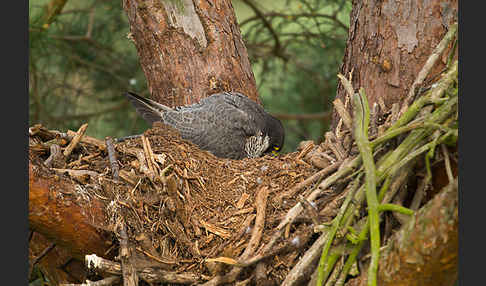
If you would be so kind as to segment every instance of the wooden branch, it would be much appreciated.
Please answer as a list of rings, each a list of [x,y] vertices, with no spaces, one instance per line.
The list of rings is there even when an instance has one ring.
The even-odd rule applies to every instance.
[[[29,160],[29,225],[31,229],[37,231],[49,238],[59,246],[67,248],[73,255],[79,259],[83,259],[85,254],[90,253],[95,253],[102,256],[109,247],[111,243],[108,233],[93,225],[104,226],[104,207],[102,203],[94,198],[88,204],[81,206],[76,197],[68,194],[76,194],[76,187],[71,180],[63,176],[54,175],[47,168],[43,168],[41,164],[35,164]]]
[[[114,147],[113,140],[110,136],[105,138],[105,143],[107,147],[109,161],[110,163],[112,174],[114,180],[119,180],[119,167]]]
[[[126,226],[123,221],[119,231],[120,249],[119,254],[121,262],[121,267],[123,279],[123,286],[138,286],[139,280],[135,267],[133,263],[132,255],[134,250],[133,246],[129,244],[128,236],[126,230]]]
[[[80,141],[86,131],[86,130],[89,124],[85,123],[79,129],[76,134],[71,141],[62,154],[66,157],[68,157]]]
[[[142,268],[136,269],[140,278],[150,283],[166,283],[189,284],[193,284],[201,278],[195,274],[190,272],[180,273],[172,272],[160,269],[154,268],[146,268]],[[93,268],[100,271],[118,275],[122,275],[122,269],[120,263],[111,261],[94,255],[86,255],[86,263],[88,266],[88,268]]]

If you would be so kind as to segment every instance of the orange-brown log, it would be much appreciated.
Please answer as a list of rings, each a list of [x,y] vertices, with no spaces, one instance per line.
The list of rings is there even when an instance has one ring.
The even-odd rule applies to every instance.
[[[44,251],[52,245],[52,242],[38,232],[34,232],[30,241],[29,242],[29,262],[32,263],[36,260],[36,265],[54,286],[63,283],[81,283],[85,281],[87,272],[84,266],[84,260],[80,260],[74,259],[67,249],[62,247],[56,246],[48,251],[44,256],[41,256]]]
[[[95,226],[103,226],[104,212],[104,207],[102,203],[95,199],[91,199],[90,204],[86,203],[81,206],[76,200],[76,190],[72,180],[60,175],[53,174],[46,168],[29,160],[29,225],[30,229],[42,234],[58,246],[66,248],[77,259],[84,260],[84,255],[93,253],[106,258],[105,252],[111,245],[110,232]]]

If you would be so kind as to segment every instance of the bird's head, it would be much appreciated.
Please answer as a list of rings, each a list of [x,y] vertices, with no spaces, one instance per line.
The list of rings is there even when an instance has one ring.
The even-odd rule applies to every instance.
[[[283,126],[280,120],[268,114],[265,124],[264,133],[269,136],[269,145],[267,149],[264,153],[266,154],[270,153],[274,156],[282,150],[284,143],[285,134]]]

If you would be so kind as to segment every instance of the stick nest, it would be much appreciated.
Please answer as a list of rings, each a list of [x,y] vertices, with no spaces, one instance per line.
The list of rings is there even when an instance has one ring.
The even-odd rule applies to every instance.
[[[226,273],[228,268],[224,263],[205,261],[209,258],[225,257],[237,259],[247,247],[254,225],[257,208],[263,204],[264,213],[264,227],[261,231],[261,243],[268,242],[275,228],[291,207],[297,203],[297,195],[285,195],[301,182],[299,189],[294,189],[293,193],[303,194],[315,187],[317,181],[302,185],[304,180],[317,172],[316,161],[321,168],[330,161],[325,158],[308,157],[312,150],[320,147],[308,142],[300,151],[281,155],[275,157],[269,156],[253,159],[234,160],[218,158],[181,138],[175,130],[161,124],[146,131],[142,137],[127,140],[113,144],[118,168],[118,180],[114,178],[113,169],[104,142],[87,136],[83,138],[65,160],[52,160],[47,149],[54,142],[61,145],[66,144],[76,132],[62,133],[48,130],[38,125],[30,128],[36,134],[30,137],[30,155],[49,162],[54,169],[71,177],[75,182],[83,185],[85,201],[87,196],[101,200],[106,204],[106,225],[101,227],[117,232],[117,226],[126,225],[128,238],[135,248],[139,266],[156,266],[168,271],[199,273],[204,280]],[[295,263],[299,253],[293,250],[302,248],[313,234],[311,217],[303,212],[286,232],[280,248],[281,255],[268,260],[267,274],[270,280],[281,281]],[[257,192],[263,189],[267,191],[265,201],[257,201]],[[326,200],[323,196],[320,203],[324,204]],[[289,243],[298,238],[299,243]]]

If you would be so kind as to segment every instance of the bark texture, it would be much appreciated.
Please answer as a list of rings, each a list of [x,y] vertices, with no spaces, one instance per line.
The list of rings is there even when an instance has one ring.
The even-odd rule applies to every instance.
[[[128,17],[132,36],[137,49],[141,66],[145,74],[152,99],[168,106],[177,106],[195,103],[213,93],[224,91],[239,91],[259,103],[254,76],[251,68],[246,48],[243,42],[232,5],[230,0],[204,1],[180,0],[171,1],[167,0],[160,1],[124,0],[123,5]]]
[[[371,1],[353,0],[353,6],[350,17],[350,25],[345,54],[341,68],[340,73],[347,76],[349,72],[353,71],[353,87],[357,89],[363,87],[366,91],[370,107],[381,98],[389,111],[393,103],[398,103],[406,97],[413,82],[429,56],[447,31],[450,24],[457,21],[458,9],[458,1],[424,0],[397,0]],[[426,80],[435,78],[444,68],[447,58],[453,43],[444,51],[442,59],[434,67]],[[336,97],[344,103],[347,97],[346,92],[341,83],[339,83]],[[339,117],[333,110],[332,129],[336,127]],[[348,104],[349,112],[351,112],[350,104]]]

